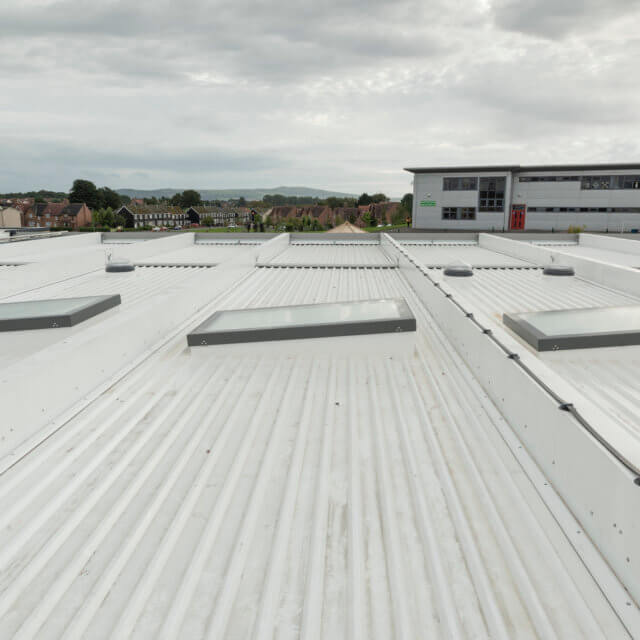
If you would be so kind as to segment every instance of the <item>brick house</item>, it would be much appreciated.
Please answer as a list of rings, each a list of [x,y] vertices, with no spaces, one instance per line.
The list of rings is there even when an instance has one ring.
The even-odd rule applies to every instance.
[[[76,229],[80,227],[89,226],[92,224],[92,216],[91,211],[85,203],[70,203],[66,200],[60,203],[36,203],[24,212],[23,217],[23,226],[28,227],[67,227],[71,229]]]

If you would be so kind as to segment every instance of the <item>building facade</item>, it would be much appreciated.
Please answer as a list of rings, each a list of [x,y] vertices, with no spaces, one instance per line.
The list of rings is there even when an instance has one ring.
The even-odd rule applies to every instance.
[[[144,208],[125,205],[115,211],[115,215],[124,215],[127,221],[125,225],[128,228],[159,227],[171,227],[188,225],[190,221],[189,217],[186,213],[179,211],[172,211],[161,208],[156,208],[151,206]]]
[[[506,230],[543,230],[566,231],[570,227],[580,227],[588,231],[607,231],[616,232],[640,229],[640,163],[631,164],[508,166],[441,167],[409,168],[405,170],[414,174],[413,227],[423,229],[508,231]]]
[[[28,227],[65,227],[71,229],[75,229],[86,226],[90,226],[92,222],[92,216],[91,211],[85,203],[71,203],[65,201],[60,203],[36,203],[31,207],[25,210],[23,214],[23,226]]]
[[[7,228],[13,228],[22,226],[21,215],[21,211],[14,207],[8,207],[4,208],[0,207],[0,227]]]

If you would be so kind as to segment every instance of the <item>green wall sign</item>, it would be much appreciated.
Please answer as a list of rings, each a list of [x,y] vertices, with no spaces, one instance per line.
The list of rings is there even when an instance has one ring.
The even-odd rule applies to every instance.
[[[423,207],[434,207],[436,206],[436,202],[431,200],[422,200],[424,201],[420,201],[420,206]]]

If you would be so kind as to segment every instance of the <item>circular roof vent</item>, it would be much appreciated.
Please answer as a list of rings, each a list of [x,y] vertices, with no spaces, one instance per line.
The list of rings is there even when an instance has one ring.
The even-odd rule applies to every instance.
[[[462,264],[452,264],[446,266],[443,272],[445,276],[460,277],[466,277],[473,276],[473,271],[471,266]]]
[[[112,261],[107,263],[105,267],[105,272],[129,272],[135,270],[135,265],[127,260],[118,260],[116,261]]]
[[[575,275],[574,267],[567,265],[552,264],[544,266],[543,271],[543,275],[560,276],[571,276]]]

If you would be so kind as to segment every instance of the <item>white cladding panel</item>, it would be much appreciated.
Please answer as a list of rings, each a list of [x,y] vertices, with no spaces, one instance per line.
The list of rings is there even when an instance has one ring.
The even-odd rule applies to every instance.
[[[415,174],[414,182],[413,227],[427,229],[463,229],[502,230],[507,220],[506,213],[509,201],[510,185],[510,173],[498,172],[480,172],[476,174],[458,174],[454,173],[438,174]],[[460,176],[462,175],[475,175],[479,177],[506,177],[505,198],[505,212],[478,212],[478,190],[470,191],[443,191],[443,178]],[[442,215],[442,207],[476,207],[476,220],[443,220]],[[421,201],[430,201],[435,202],[435,206],[420,206]]]
[[[502,172],[450,173],[419,173],[414,175],[414,194],[413,227],[424,229],[463,230],[476,229],[501,231],[509,229],[509,203],[527,205],[525,229],[565,231],[571,226],[583,227],[588,231],[627,231],[640,228],[640,213],[629,212],[529,211],[529,207],[596,208],[640,208],[640,189],[581,189],[581,180],[554,182],[541,181],[537,182],[520,181],[519,177],[548,176],[628,175],[640,175],[640,170],[610,170],[604,169],[588,171],[537,171],[521,172],[510,180],[510,174]],[[478,207],[478,191],[443,191],[443,177],[474,176],[507,176],[504,213],[488,213],[477,211],[475,220],[442,220],[442,207]],[[435,201],[435,206],[421,206],[420,201]]]

